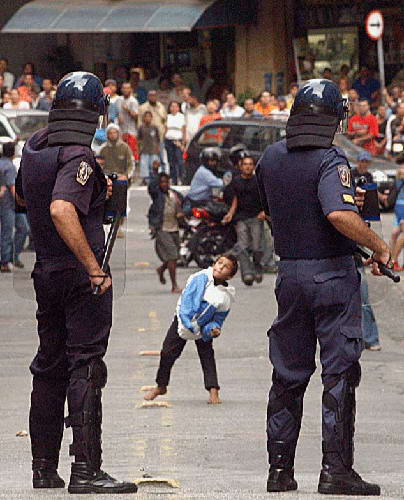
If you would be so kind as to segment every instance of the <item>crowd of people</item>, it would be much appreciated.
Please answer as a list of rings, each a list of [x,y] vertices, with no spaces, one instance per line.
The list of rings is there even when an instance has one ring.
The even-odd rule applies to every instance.
[[[299,87],[297,83],[291,83],[287,96],[276,95],[266,90],[254,99],[246,97],[240,103],[230,88],[217,85],[210,77],[206,66],[201,65],[196,68],[194,78],[185,79],[182,74],[171,68],[163,68],[159,76],[151,77],[147,69],[133,66],[129,69],[122,65],[115,69],[113,77],[105,80],[105,92],[110,95],[109,121],[119,127],[119,138],[111,140],[105,133],[99,132],[98,136],[101,143],[109,141],[109,147],[121,138],[129,147],[134,161],[140,164],[140,179],[147,185],[158,163],[158,170],[169,173],[174,185],[183,181],[183,153],[192,138],[201,126],[216,120],[232,118],[265,118],[272,115],[288,116]],[[404,87],[399,77],[387,88],[381,89],[380,82],[365,65],[355,74],[347,65],[343,65],[338,74],[333,74],[330,68],[325,68],[321,76],[338,84],[343,97],[349,99],[351,108],[348,125],[348,137],[371,154],[395,159],[396,155],[394,143],[404,143]],[[43,78],[36,73],[34,63],[25,63],[18,78],[8,70],[8,60],[0,57],[0,106],[6,109],[38,109],[48,111],[51,107],[55,91],[55,83],[49,78]]]
[[[136,173],[140,182],[146,185],[160,173],[168,174],[173,185],[183,184],[185,178],[183,154],[192,138],[203,125],[222,119],[241,118],[265,119],[272,116],[288,116],[299,87],[297,83],[290,84],[288,95],[278,96],[264,89],[255,99],[247,97],[240,103],[230,88],[220,87],[210,78],[207,68],[202,65],[197,67],[192,81],[186,80],[181,73],[171,69],[163,69],[159,77],[151,77],[146,69],[133,66],[129,69],[121,65],[114,72],[113,78],[107,78],[104,83],[104,92],[110,95],[108,126],[95,134],[98,142],[97,158],[106,172],[114,172],[131,179]],[[386,89],[381,89],[380,83],[365,65],[356,75],[344,64],[336,76],[328,67],[324,69],[322,77],[337,82],[343,97],[349,99],[351,107],[348,123],[348,137],[357,145],[369,152],[370,163],[372,156],[383,156],[400,162],[401,157],[393,146],[397,143],[404,144],[404,89],[399,80]],[[38,75],[32,62],[24,64],[21,75],[16,77],[8,69],[8,60],[0,57],[0,106],[6,109],[37,109],[49,111],[55,94],[55,81]],[[398,218],[392,241],[401,243],[400,223]],[[220,129],[211,129],[210,134],[220,133]],[[397,202],[399,207],[402,195],[400,190]],[[396,262],[396,270],[402,267]],[[397,247],[398,255],[402,249]]]

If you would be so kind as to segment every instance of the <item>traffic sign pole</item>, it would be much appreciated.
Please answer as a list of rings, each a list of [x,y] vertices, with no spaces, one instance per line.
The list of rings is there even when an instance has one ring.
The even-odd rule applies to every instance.
[[[385,105],[384,89],[385,91],[385,80],[384,61],[383,42],[384,20],[382,13],[378,10],[372,10],[367,16],[365,21],[366,31],[370,39],[377,42],[377,50],[378,58],[379,74],[380,82],[382,93],[382,104]]]
[[[385,79],[384,58],[383,43],[383,39],[381,36],[377,41],[378,64],[379,66],[379,75],[382,94],[381,92],[381,100],[383,105],[385,105],[385,98],[384,94],[385,84]]]

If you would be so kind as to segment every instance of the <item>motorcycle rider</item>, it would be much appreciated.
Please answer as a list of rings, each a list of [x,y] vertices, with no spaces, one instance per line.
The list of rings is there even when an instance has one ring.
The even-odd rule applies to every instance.
[[[224,184],[223,180],[217,176],[217,168],[222,157],[221,150],[217,147],[207,147],[202,150],[200,154],[200,159],[201,165],[197,170],[192,180],[189,192],[184,202],[184,211],[187,212],[194,207],[206,205],[213,197],[213,188],[223,188]]]

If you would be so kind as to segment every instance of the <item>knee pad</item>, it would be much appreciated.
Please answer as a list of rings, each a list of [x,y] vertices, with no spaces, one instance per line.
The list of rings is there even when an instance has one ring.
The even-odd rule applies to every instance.
[[[107,380],[107,367],[104,361],[100,358],[96,358],[91,360],[90,360],[88,364],[74,370],[71,376],[71,380],[83,379],[91,382],[95,388],[101,389],[106,386]]]
[[[268,418],[284,409],[288,409],[294,418],[296,420],[300,420],[302,415],[302,409],[303,397],[307,387],[308,381],[294,388],[290,389],[286,388],[278,381],[274,378],[273,385],[269,395],[268,408]]]

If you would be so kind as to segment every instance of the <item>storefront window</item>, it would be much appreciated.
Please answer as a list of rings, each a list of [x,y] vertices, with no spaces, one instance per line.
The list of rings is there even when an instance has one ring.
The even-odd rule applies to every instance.
[[[336,28],[308,30],[308,50],[310,54],[312,63],[312,70],[315,77],[321,77],[325,68],[331,68],[333,75],[338,75],[342,65],[349,65],[351,77],[358,69],[359,62],[358,37],[358,31],[356,27]]]

